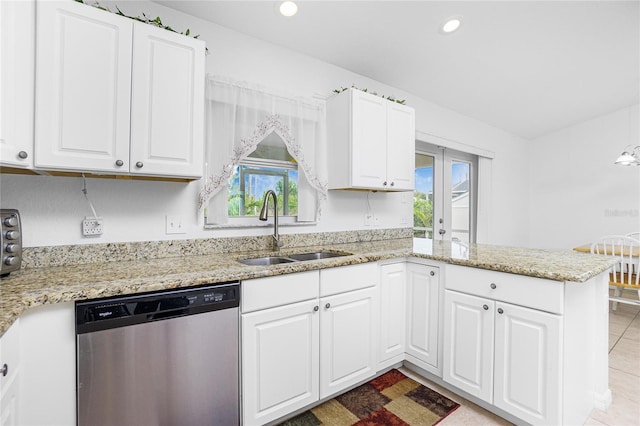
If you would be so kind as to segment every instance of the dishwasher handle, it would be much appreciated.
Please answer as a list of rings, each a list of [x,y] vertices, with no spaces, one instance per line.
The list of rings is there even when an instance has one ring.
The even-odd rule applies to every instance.
[[[185,308],[186,309],[182,309],[170,311],[163,311],[151,314],[147,314],[147,320],[150,321],[157,320],[166,319],[183,316],[189,314],[189,309]]]

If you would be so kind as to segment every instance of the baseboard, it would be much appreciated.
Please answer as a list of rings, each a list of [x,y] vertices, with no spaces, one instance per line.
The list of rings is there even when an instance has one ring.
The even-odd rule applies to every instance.
[[[612,403],[612,394],[609,388],[603,393],[596,393],[594,400],[594,408],[602,411],[606,411]]]

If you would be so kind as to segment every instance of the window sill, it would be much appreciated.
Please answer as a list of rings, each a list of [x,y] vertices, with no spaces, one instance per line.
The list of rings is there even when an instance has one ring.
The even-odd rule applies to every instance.
[[[265,223],[253,223],[249,224],[245,223],[237,223],[215,224],[209,224],[205,223],[204,228],[207,229],[238,229],[269,228],[273,228],[273,223],[274,222],[270,221]],[[279,221],[278,228],[287,227],[313,226],[318,224],[318,222],[285,222]]]

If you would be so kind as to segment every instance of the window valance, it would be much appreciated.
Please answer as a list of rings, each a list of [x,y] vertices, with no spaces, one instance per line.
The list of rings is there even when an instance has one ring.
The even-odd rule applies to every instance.
[[[257,145],[269,135],[274,132],[282,139],[289,153],[297,161],[299,172],[298,193],[298,221],[316,221],[320,215],[322,204],[327,197],[326,161],[325,154],[325,106],[323,102],[286,96],[243,82],[236,82],[224,77],[208,75],[206,81],[206,136],[205,143],[206,169],[203,187],[199,196],[199,208],[205,210],[209,223],[222,224],[227,222],[228,184],[235,167],[256,149]]]

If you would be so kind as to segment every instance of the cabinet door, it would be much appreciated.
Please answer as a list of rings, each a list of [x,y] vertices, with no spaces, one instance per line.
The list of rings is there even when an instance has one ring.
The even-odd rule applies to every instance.
[[[205,46],[204,42],[141,23],[135,23],[134,31],[131,111],[132,115],[131,128],[130,171],[135,174],[201,177],[203,166],[204,62]]]
[[[487,402],[492,403],[493,386],[494,302],[490,300],[446,290],[445,297],[443,380]]]
[[[560,424],[561,380],[562,373],[560,362],[562,358],[562,317],[547,313],[504,303],[496,302],[495,345],[495,374],[494,405],[531,424]]]
[[[389,101],[383,98],[365,93],[359,90],[351,90],[352,100],[352,137],[351,158],[352,162],[351,179],[352,186],[358,188],[388,188],[383,184],[387,181],[386,174],[387,153],[386,130],[386,105]],[[413,174],[413,165],[411,169]]]
[[[18,400],[20,377],[20,331],[19,320],[16,320],[0,339],[0,369],[6,364],[7,368],[6,375],[0,374],[0,426],[16,426],[19,424],[18,419]]]
[[[320,369],[321,373],[320,382],[320,398],[325,398],[374,375],[376,371],[376,331],[375,327],[376,303],[375,296],[376,288],[364,289],[323,298],[320,301],[321,318],[320,331]]]
[[[18,404],[19,380],[17,376],[14,376],[7,384],[0,395],[0,426],[17,426],[21,423],[18,422]]]
[[[24,168],[31,168],[33,164],[34,88],[35,30],[35,1],[0,1],[0,165]]]
[[[380,297],[379,358],[378,371],[397,362],[402,361],[405,350],[405,309],[406,277],[405,262],[380,266]]]
[[[387,101],[387,177],[389,189],[402,190],[414,190],[415,150],[415,113],[412,108],[393,102]]]
[[[76,2],[52,2],[37,2],[37,45],[35,157],[35,167],[56,169],[117,172],[128,173],[132,35],[132,20]]]
[[[414,362],[435,374],[439,374],[438,348],[440,280],[438,268],[419,264],[407,263],[407,330],[407,353],[415,358]]]
[[[317,299],[265,310],[242,315],[242,367],[243,425],[264,424],[305,406],[318,400],[319,355],[319,312],[314,309],[319,305]]]

